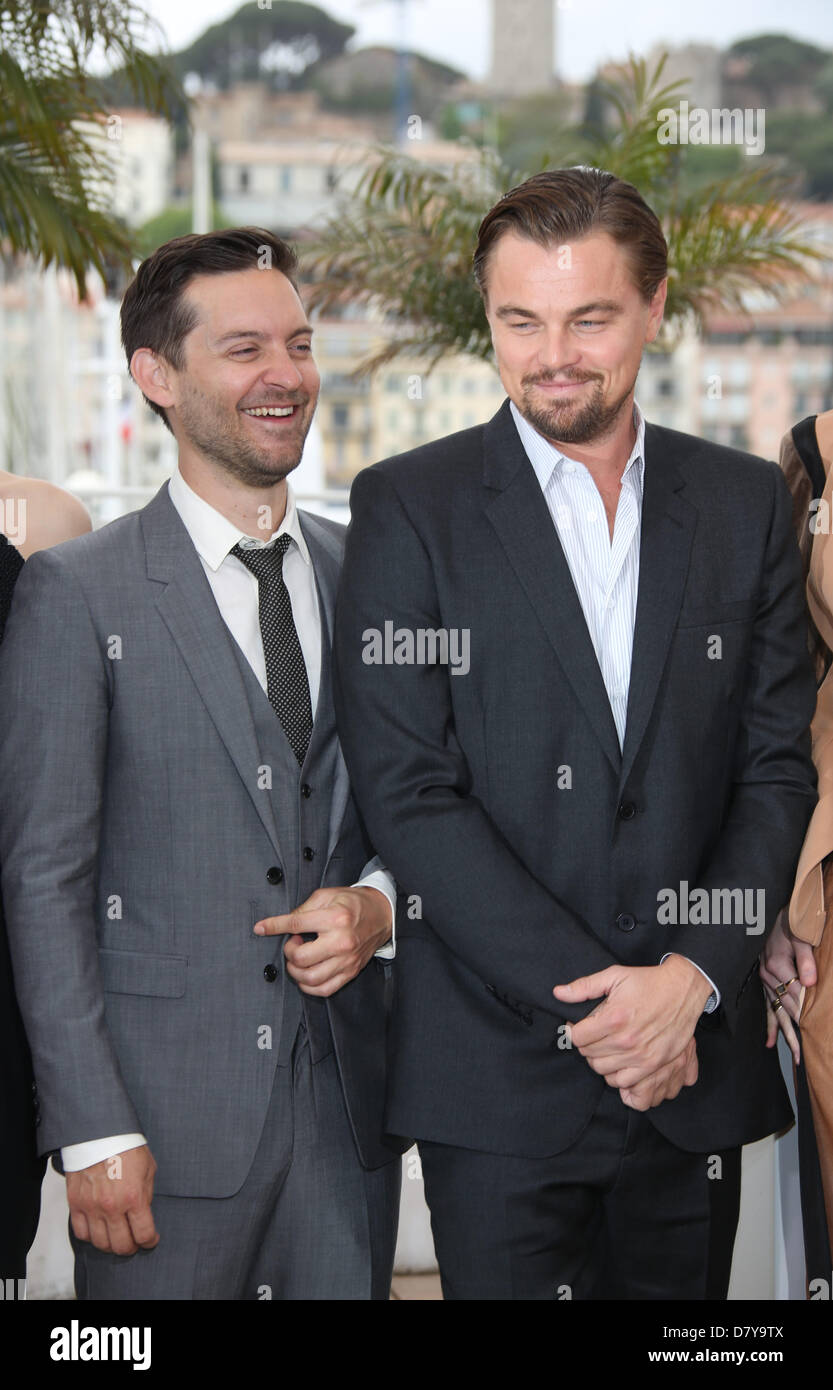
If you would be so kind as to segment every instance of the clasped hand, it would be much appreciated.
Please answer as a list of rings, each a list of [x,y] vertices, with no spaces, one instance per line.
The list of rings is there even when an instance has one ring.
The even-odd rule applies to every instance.
[[[603,1076],[608,1084],[619,1089],[623,1103],[637,1110],[647,1110],[677,1096],[682,1088],[697,1082],[698,1066],[694,1029],[711,992],[708,981],[694,965],[682,956],[670,955],[661,965],[653,967],[616,966],[553,988],[554,997],[569,1004],[600,998],[601,1002],[584,1020],[567,1026],[569,1038],[595,1072]]]
[[[791,1050],[796,1066],[800,1061],[800,1043],[793,1025],[800,1017],[803,990],[815,984],[818,979],[813,946],[794,936],[789,926],[787,909],[780,913],[763,949],[759,971],[765,990],[767,1017],[766,1047],[770,1048],[775,1045],[780,1027]]]

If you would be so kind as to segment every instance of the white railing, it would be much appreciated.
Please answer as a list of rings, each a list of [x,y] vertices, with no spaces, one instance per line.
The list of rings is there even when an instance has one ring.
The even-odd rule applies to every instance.
[[[87,506],[96,525],[101,525],[130,511],[138,509],[151,500],[160,486],[118,485],[79,482],[68,489]],[[319,491],[305,491],[295,492],[296,501],[300,506],[338,520],[348,520],[349,489],[327,489]]]

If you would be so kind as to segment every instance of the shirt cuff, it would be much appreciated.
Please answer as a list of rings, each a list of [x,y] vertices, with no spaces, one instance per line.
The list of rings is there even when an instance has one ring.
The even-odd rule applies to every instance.
[[[386,870],[377,856],[365,865],[359,881],[351,886],[375,888],[387,897],[391,910],[391,939],[375,952],[375,957],[382,960],[393,960],[395,956],[395,929],[397,889],[392,875]]]
[[[704,978],[710,985],[712,992],[703,1009],[703,1013],[712,1013],[719,1007],[720,1001],[720,993],[715,984],[707,974],[697,963],[686,956],[681,957],[687,960],[702,974]],[[682,954],[669,952],[662,957],[660,963],[661,965],[671,954]]]
[[[65,1173],[79,1171],[129,1150],[143,1145],[148,1142],[142,1133],[129,1133],[61,1147],[61,1159]]]

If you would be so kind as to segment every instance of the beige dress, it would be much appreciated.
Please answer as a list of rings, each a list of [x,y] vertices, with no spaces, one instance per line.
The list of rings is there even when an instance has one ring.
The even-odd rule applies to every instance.
[[[827,925],[833,913],[833,665],[820,685],[812,728],[813,758],[817,769],[819,799],[810,822],[798,864],[795,885],[789,907],[789,925],[794,935],[814,948],[819,983],[805,990],[800,1014],[801,1042],[821,1171],[829,1239],[833,1247],[833,928]],[[805,562],[807,604],[816,631],[813,635],[816,658],[821,661],[825,648],[833,652],[833,438],[833,419],[827,416],[815,427],[826,478],[821,506],[810,511],[811,488],[790,433],[782,443],[780,463],[793,494],[798,533]],[[815,535],[808,525],[809,515],[814,515]]]

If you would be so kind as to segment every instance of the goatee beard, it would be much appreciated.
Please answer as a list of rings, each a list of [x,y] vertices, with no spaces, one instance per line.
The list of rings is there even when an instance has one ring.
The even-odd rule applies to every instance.
[[[601,379],[597,381],[588,401],[572,415],[554,402],[550,407],[534,404],[530,388],[538,381],[547,381],[555,378],[538,377],[522,379],[523,395],[522,414],[535,429],[546,438],[557,443],[572,444],[586,444],[599,440],[611,432],[633,389],[635,382],[617,399],[611,402],[605,399]]]

